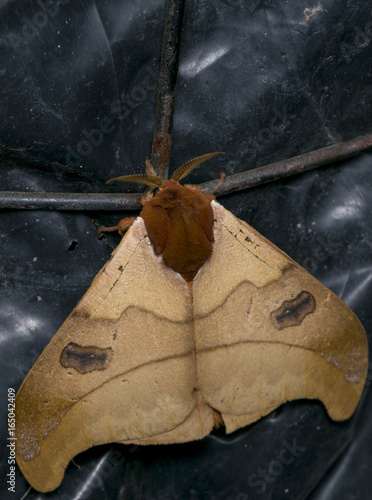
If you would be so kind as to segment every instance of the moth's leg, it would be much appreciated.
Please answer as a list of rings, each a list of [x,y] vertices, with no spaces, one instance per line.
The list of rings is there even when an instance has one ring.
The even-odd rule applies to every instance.
[[[120,220],[117,226],[108,227],[102,226],[99,228],[100,232],[111,232],[118,231],[118,233],[122,236],[126,235],[125,234],[134,222],[136,219],[136,217],[127,217],[125,218]]]
[[[224,182],[226,175],[225,173],[220,173],[220,178],[218,182],[211,192],[205,193],[205,195],[210,201],[214,200],[215,201],[216,199],[213,193],[214,193],[221,187]],[[197,185],[192,185],[186,184],[188,185],[184,185],[191,190],[198,192],[202,191],[201,190],[201,186]]]
[[[120,220],[117,226],[107,227],[103,226],[99,227],[99,233],[107,232],[111,232],[118,231],[120,236],[124,236],[136,219],[138,217],[127,217]],[[152,196],[152,192],[155,188],[149,188],[141,197],[140,203],[143,207]]]
[[[215,193],[222,185],[224,182],[226,175],[225,173],[221,173],[220,175],[220,179],[219,181],[211,192],[211,194]]]
[[[213,189],[213,190],[207,193],[203,193],[211,200],[209,201],[216,200],[216,199],[213,195],[222,185],[225,179],[226,175],[225,173],[221,173],[220,175],[220,179],[216,185]],[[185,184],[185,188],[186,187],[191,190],[196,192],[200,192],[201,191],[201,187],[202,186],[198,185]]]

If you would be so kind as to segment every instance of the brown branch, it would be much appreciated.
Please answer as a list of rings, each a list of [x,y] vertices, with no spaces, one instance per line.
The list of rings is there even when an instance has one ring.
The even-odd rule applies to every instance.
[[[154,127],[152,150],[151,160],[157,174],[163,179],[168,178],[168,170],[171,152],[173,120],[175,102],[179,60],[180,42],[183,18],[185,0],[167,0],[161,60],[160,70],[158,84],[158,89]]]
[[[226,177],[223,184],[216,193],[217,197],[228,193],[235,192],[310,170],[354,156],[372,147],[372,134],[357,137],[357,138],[330,146],[282,161]],[[28,193],[2,191],[0,195],[0,209],[38,209],[61,210],[96,211],[135,211],[141,208],[140,200],[141,194],[100,193],[84,194],[76,193]],[[201,184],[203,191],[213,191],[220,178]]]
[[[216,193],[216,197],[229,193],[238,191],[297,174],[351,157],[357,155],[366,150],[372,147],[372,133],[343,142],[287,159],[226,177],[223,184]],[[212,190],[218,180],[201,184],[203,192]]]

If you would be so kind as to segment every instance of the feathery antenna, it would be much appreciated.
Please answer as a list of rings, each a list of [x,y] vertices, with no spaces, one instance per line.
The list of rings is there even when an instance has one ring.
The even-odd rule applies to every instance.
[[[206,161],[212,157],[218,154],[226,154],[223,152],[214,152],[200,156],[188,161],[177,169],[172,175],[172,179],[178,182],[188,175],[195,167]]]

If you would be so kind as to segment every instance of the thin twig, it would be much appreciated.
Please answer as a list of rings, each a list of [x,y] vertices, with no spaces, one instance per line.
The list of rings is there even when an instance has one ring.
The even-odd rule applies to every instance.
[[[275,163],[226,177],[224,183],[216,193],[216,196],[238,191],[317,168],[358,154],[372,147],[372,134],[357,137],[357,138],[330,146]],[[0,209],[36,209],[94,211],[134,211],[141,208],[140,200],[141,194],[99,193],[85,194],[77,193],[27,193],[2,191],[0,195]],[[220,180],[219,179],[201,184],[203,191],[212,191]]]
[[[238,191],[297,174],[348,158],[356,155],[372,147],[372,133],[343,142],[287,159],[226,177],[224,182],[220,189],[216,192],[216,196],[221,196],[225,194]],[[201,184],[203,191],[210,191],[218,180]]]
[[[168,176],[168,170],[170,158],[172,139],[172,131],[179,60],[180,42],[184,9],[184,0],[167,0],[160,71],[159,75],[157,101],[154,128],[151,160],[157,174],[165,180]]]
[[[24,209],[33,210],[37,209],[46,210],[89,211],[135,211],[141,208],[140,200],[142,195],[133,193],[126,194],[114,193],[67,193],[19,192],[4,191],[0,193],[0,209]]]

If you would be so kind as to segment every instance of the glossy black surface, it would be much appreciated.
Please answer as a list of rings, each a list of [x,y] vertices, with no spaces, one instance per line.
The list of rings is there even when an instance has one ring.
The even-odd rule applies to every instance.
[[[245,500],[257,499],[366,500],[372,489],[371,371],[365,396],[353,418],[340,424],[330,421],[321,403],[305,401],[288,403],[259,422],[229,436],[217,431],[202,441],[182,445],[149,447],[106,445],[84,452],[68,467],[62,486],[48,496],[33,491],[17,469],[15,495],[6,490],[6,432],[7,387],[17,390],[31,366],[108,259],[119,239],[112,234],[99,241],[94,223],[112,224],[125,214],[71,213],[39,211],[4,211],[0,213],[0,327],[1,399],[0,403],[1,467],[1,498],[8,499],[212,499]],[[226,152],[193,172],[187,181],[196,183],[217,177],[221,171],[229,174],[299,154],[372,131],[371,59],[372,51],[372,11],[367,2],[327,0],[307,23],[304,10],[316,6],[303,0],[271,1],[220,0],[215,2],[186,1],[172,152],[172,168],[195,156],[220,149]],[[122,186],[105,186],[110,177],[143,172],[145,158],[150,155],[156,95],[156,73],[160,57],[165,1],[65,1],[57,5],[34,1],[1,1],[0,6],[0,142],[10,148],[24,148],[38,158],[66,163],[67,168],[46,168],[5,160],[0,163],[0,189],[26,191],[118,191]],[[372,156],[368,153],[342,163],[220,199],[226,208],[253,226],[335,292],[357,313],[371,339],[372,243]],[[121,121],[111,111],[120,109]]]

